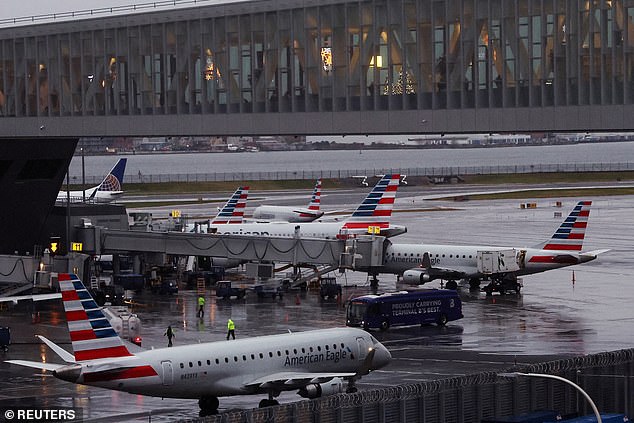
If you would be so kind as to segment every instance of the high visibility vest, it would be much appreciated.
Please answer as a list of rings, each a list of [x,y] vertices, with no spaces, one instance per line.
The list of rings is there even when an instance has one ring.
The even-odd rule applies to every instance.
[[[235,325],[233,321],[230,318],[227,325],[228,329],[229,330],[233,330],[235,329]]]
[[[198,305],[201,306],[205,305],[205,300],[202,296],[198,298]]]

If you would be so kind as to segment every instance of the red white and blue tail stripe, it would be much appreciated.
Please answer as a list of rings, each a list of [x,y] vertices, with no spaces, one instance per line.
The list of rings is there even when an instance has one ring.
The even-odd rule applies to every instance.
[[[244,214],[247,200],[249,187],[239,187],[230,198],[216,216],[211,222],[213,224],[239,224],[243,223]]]
[[[551,238],[543,245],[542,249],[546,250],[569,251],[581,251],[587,226],[592,201],[580,201],[560,226]]]
[[[314,211],[319,211],[320,209],[321,184],[322,182],[321,178],[317,179],[310,202],[308,206],[308,209]]]
[[[74,274],[59,273],[58,277],[73,350],[75,358],[78,362],[97,359],[132,356],[99,307],[93,299],[80,279]]]
[[[364,200],[345,223],[343,228],[352,229],[368,228],[372,226],[383,229],[390,227],[390,221],[397,189],[398,189],[400,178],[400,174],[387,174],[382,177]]]

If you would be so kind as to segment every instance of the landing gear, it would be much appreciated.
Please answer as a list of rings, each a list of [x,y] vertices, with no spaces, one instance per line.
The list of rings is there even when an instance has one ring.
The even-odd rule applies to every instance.
[[[346,389],[346,393],[356,393],[357,391],[357,389],[354,376],[348,379],[348,385]]]
[[[456,281],[454,280],[450,280],[445,284],[445,288],[451,290],[456,290],[458,289],[458,285]]]
[[[199,417],[203,417],[217,414],[218,410],[219,402],[218,398],[214,396],[204,396],[199,399],[199,408],[200,406]]]
[[[265,407],[275,406],[279,405],[279,403],[275,398],[279,393],[278,391],[277,394],[273,393],[274,392],[269,392],[269,396],[268,399],[262,399],[259,403],[259,408],[267,408]]]
[[[262,399],[259,403],[259,408],[265,408],[267,407],[279,405],[279,403],[277,400],[273,399]]]
[[[378,289],[379,279],[378,281],[377,274],[372,274],[368,276],[371,276],[370,285],[371,289],[375,290]]]
[[[470,290],[479,290],[480,288],[480,279],[476,278],[471,278],[473,279],[469,279],[469,286]]]

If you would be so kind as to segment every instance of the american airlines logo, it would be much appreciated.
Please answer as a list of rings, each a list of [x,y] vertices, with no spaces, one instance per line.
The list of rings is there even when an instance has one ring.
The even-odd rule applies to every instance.
[[[292,357],[288,356],[286,357],[284,367],[301,366],[306,364],[323,362],[328,361],[332,361],[336,363],[348,357],[348,351],[342,350],[338,351],[329,351],[313,354],[309,353],[302,355]]]

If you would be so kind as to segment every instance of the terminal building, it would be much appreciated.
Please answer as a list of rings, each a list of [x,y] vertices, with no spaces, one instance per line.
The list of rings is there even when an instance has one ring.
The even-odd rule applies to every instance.
[[[317,0],[313,2],[260,0],[201,6],[61,22],[7,26],[0,30],[0,127],[5,135],[46,136],[359,134],[466,132],[565,131],[621,131],[634,129],[634,13],[633,0]]]

